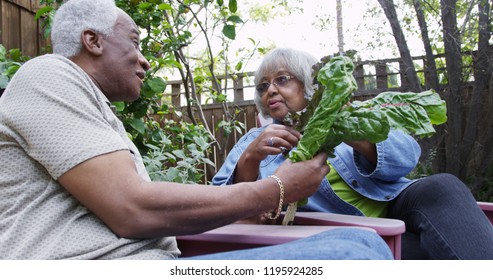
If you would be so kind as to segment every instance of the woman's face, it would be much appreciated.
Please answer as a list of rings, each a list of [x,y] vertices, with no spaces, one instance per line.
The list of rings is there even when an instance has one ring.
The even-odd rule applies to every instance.
[[[262,95],[261,99],[264,107],[266,108],[268,114],[275,120],[282,121],[288,113],[302,111],[308,104],[304,97],[304,87],[302,82],[300,81],[293,75],[281,67],[277,71],[270,73],[262,78],[260,83],[257,85],[257,89]]]

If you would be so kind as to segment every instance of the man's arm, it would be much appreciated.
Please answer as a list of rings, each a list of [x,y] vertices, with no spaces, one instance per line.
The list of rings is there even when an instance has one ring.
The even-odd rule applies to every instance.
[[[261,181],[241,183],[225,187],[181,184],[166,182],[147,182],[138,175],[129,151],[118,151],[90,159],[74,167],[59,178],[59,182],[75,197],[98,217],[119,236],[130,238],[145,238],[198,233],[231,223],[237,220],[277,208],[279,200],[279,187],[275,180],[269,178]],[[296,164],[296,166],[290,163],[284,164],[276,173],[283,181],[285,188],[285,203],[292,202],[308,196],[315,192],[320,182],[328,171],[323,154],[314,160]]]

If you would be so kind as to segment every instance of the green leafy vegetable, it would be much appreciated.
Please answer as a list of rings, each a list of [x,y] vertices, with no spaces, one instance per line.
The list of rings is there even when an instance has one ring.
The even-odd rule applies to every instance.
[[[436,92],[430,90],[419,93],[384,92],[369,100],[349,102],[353,92],[357,89],[356,82],[352,74],[355,66],[347,56],[337,56],[329,60],[318,72],[316,77],[320,85],[310,101],[307,109],[298,117],[290,117],[299,120],[296,127],[303,132],[303,136],[298,144],[296,150],[290,152],[289,159],[294,162],[310,159],[321,150],[333,155],[333,149],[342,142],[365,140],[375,143],[381,142],[387,138],[390,129],[398,129],[407,133],[424,137],[431,136],[435,131],[433,125],[443,124],[447,120],[445,103]]]
[[[419,93],[384,92],[369,100],[349,102],[353,92],[357,89],[357,84],[353,76],[354,66],[350,58],[343,56],[329,58],[323,58],[321,63],[314,66],[314,75],[318,84],[318,88],[310,100],[306,109],[301,113],[289,114],[284,121],[295,126],[303,135],[298,144],[297,149],[290,152],[289,159],[293,162],[297,162],[310,159],[319,152],[325,152],[332,156],[335,147],[343,142],[365,140],[375,143],[381,142],[387,138],[391,129],[399,129],[406,133],[425,137],[430,136],[435,132],[433,125],[443,124],[447,120],[445,103],[436,92],[430,90]],[[283,221],[284,225],[292,224],[296,211],[297,205],[306,203],[306,200],[289,204]]]

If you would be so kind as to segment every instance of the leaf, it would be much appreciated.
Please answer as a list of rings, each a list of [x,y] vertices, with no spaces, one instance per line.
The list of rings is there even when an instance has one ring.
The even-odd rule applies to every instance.
[[[173,10],[172,6],[170,4],[162,3],[158,5],[158,9],[161,10],[166,10],[170,11]]]
[[[159,77],[154,77],[147,80],[147,83],[153,92],[157,93],[161,93],[165,91],[167,84],[165,80],[163,78]]]
[[[202,137],[200,137],[194,136],[193,138],[194,142],[198,145],[203,149],[208,146],[208,144],[206,140]]]
[[[237,1],[235,0],[229,0],[229,9],[232,13],[236,13],[237,11]]]
[[[7,77],[2,74],[0,74],[0,89],[5,89],[7,86],[9,82],[9,81],[8,77]]]
[[[343,142],[362,140],[367,140],[373,143],[377,143],[386,139],[391,129],[396,129],[422,137],[427,137],[435,133],[434,124],[442,124],[447,120],[445,103],[438,94],[431,90],[418,93],[384,92],[371,99],[364,101],[355,101],[349,105],[348,100],[357,87],[352,73],[355,67],[349,59],[339,56],[331,59],[321,67],[317,74],[317,80],[321,86],[321,90],[317,90],[310,101],[306,111],[302,113],[300,117],[290,115],[290,119],[300,119],[297,128],[303,130],[303,136],[299,142],[296,150],[291,151],[289,156],[290,160],[295,162],[310,159],[320,151],[325,151],[331,156],[335,147]]]
[[[352,74],[354,67],[351,60],[344,56],[333,57],[333,59],[321,68],[317,76],[317,80],[322,84],[324,88],[321,92],[317,91],[313,96],[309,103],[308,109],[304,114],[309,117],[307,123],[299,130],[303,130],[303,136],[298,143],[297,149],[290,153],[290,159],[295,162],[310,159],[319,151],[328,137],[329,130],[336,118],[339,111],[349,100],[352,94],[357,87],[356,82]]]
[[[50,6],[46,6],[41,8],[36,12],[34,19],[37,20],[39,19],[46,14],[52,11],[54,8]]]
[[[243,66],[243,62],[241,61],[239,62],[235,65],[235,69],[236,71],[240,71]]]
[[[173,150],[173,154],[178,158],[179,158],[183,159],[187,157],[186,156],[183,150],[175,150],[174,152]]]
[[[172,167],[168,169],[167,168],[166,173],[167,181],[172,182],[176,182],[176,178],[179,178],[179,170],[173,167]]]
[[[143,134],[145,133],[145,126],[144,122],[141,119],[135,118],[130,121],[130,126],[135,129],[138,133]]]
[[[233,25],[224,25],[223,29],[222,31],[224,35],[228,38],[232,40],[234,40],[236,36],[235,26]]]
[[[5,61],[6,57],[6,53],[7,53],[6,49],[1,43],[0,45],[0,61]]]
[[[240,17],[236,15],[233,15],[229,17],[228,16],[227,21],[235,23],[243,23],[243,21]]]
[[[144,11],[152,7],[152,4],[147,2],[140,2],[138,6],[140,10],[143,10]]]
[[[358,101],[348,104],[350,96],[357,88],[353,75],[354,65],[349,58],[342,56],[332,58],[327,62],[322,58],[322,67],[317,71],[317,64],[314,71],[319,86],[308,104],[307,109],[299,115],[290,114],[287,119],[297,121],[296,128],[304,133],[295,150],[290,151],[289,159],[294,162],[310,159],[321,150],[332,156],[335,147],[343,142],[366,140],[375,143],[383,141],[387,138],[391,128],[422,136],[429,136],[435,132],[432,124],[440,124],[446,122],[446,105],[434,91],[428,91],[416,93],[383,92],[372,99],[362,102]],[[292,224],[296,210],[296,203],[288,205],[283,225]]]
[[[116,111],[118,112],[122,112],[125,108],[125,103],[121,101],[115,101],[117,102],[112,102],[112,104],[116,107]]]
[[[392,128],[401,130],[409,134],[414,134],[422,137],[431,136],[435,131],[432,125],[437,125],[445,123],[447,119],[446,110],[446,105],[445,101],[441,100],[439,95],[432,90],[429,90],[418,93],[408,92],[383,92],[372,99],[362,102],[354,102],[352,106],[363,106],[370,107],[374,110],[378,110],[385,113]]]

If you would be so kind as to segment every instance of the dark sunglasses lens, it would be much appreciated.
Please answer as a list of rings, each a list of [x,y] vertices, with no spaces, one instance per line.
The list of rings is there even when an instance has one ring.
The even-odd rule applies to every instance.
[[[258,92],[263,93],[268,88],[270,84],[268,83],[262,83],[258,85],[257,84],[256,88]]]
[[[275,80],[275,82],[276,84],[281,86],[285,84],[289,81],[289,77],[287,76],[279,76],[281,77],[277,77]]]

